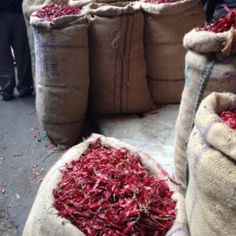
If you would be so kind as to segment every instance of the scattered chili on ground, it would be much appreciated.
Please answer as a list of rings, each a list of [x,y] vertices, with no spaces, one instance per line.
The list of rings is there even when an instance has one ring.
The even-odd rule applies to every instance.
[[[224,6],[225,11],[226,9],[227,14],[219,19],[218,21],[211,23],[205,23],[204,27],[200,28],[195,28],[199,31],[209,31],[217,33],[227,31],[233,27],[235,30],[236,26],[236,11],[235,9],[231,9],[226,6]]]
[[[54,206],[58,211],[58,215],[67,219],[87,235],[92,236],[98,236],[102,235],[111,236],[125,236],[129,235],[136,236],[162,236],[170,229],[176,216],[175,211],[176,202],[172,198],[173,193],[166,184],[165,180],[161,180],[147,171],[142,165],[137,154],[131,154],[126,148],[114,148],[102,145],[100,138],[93,143],[91,143],[86,151],[79,159],[67,164],[62,171],[62,179],[53,191],[54,199]]]
[[[70,6],[69,6],[66,4],[50,4],[43,7],[43,8],[36,13],[36,16],[40,18],[45,19],[49,21],[51,21],[57,17],[68,15],[73,15],[80,14],[80,9],[76,7]]]
[[[182,1],[184,0],[146,0],[145,2],[156,4],[167,3],[172,3]]]
[[[236,111],[224,111],[220,114],[220,118],[233,129],[236,129]]]

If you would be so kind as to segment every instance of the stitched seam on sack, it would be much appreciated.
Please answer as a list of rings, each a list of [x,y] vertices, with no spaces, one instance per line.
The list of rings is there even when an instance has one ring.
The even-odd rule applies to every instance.
[[[116,99],[117,87],[118,67],[119,63],[118,62],[119,50],[116,50],[115,59],[115,67],[114,74],[115,72],[114,77],[114,86],[113,101],[113,112],[116,112]],[[120,26],[121,28],[121,25]]]
[[[115,70],[114,79],[114,83],[113,87],[114,85],[113,100],[113,112],[117,111],[116,110],[116,89],[117,75],[117,60],[118,52],[116,52],[115,59],[115,65],[114,72]]]
[[[208,150],[210,146],[207,144],[205,144],[201,151],[198,153],[200,154],[194,155],[194,158],[191,168],[193,172],[193,176],[194,174],[196,177],[195,171],[199,162],[203,156]]]
[[[209,133],[212,128],[214,124],[218,123],[222,123],[223,122],[218,119],[214,119],[216,120],[211,121],[206,127],[205,129],[201,131],[204,141],[208,142],[207,138]],[[198,126],[196,127],[200,130],[202,129]]]
[[[194,179],[193,181],[195,182],[196,175],[196,171],[195,171],[199,162],[206,152],[208,151],[209,147],[207,144],[205,145],[204,145],[203,149],[200,151],[198,155],[194,155],[194,159],[191,167]],[[196,208],[196,203],[197,205],[198,198],[196,192],[197,194],[197,187],[194,185],[193,193],[192,194],[194,197],[192,201],[192,205],[190,210],[189,219],[189,223],[190,227],[193,219],[193,214]]]
[[[123,21],[125,22],[124,37],[124,38],[121,50],[121,68],[120,85],[120,91],[119,102],[120,100],[119,109],[121,110],[119,110],[122,114],[123,92],[123,86],[125,75],[125,55],[126,57],[125,53],[127,50],[126,51],[127,35],[128,33],[129,19],[127,15],[125,16],[123,16]]]
[[[125,86],[127,90],[126,99],[127,99],[126,102],[126,112],[128,112],[129,102],[128,103],[129,99],[128,101],[129,97],[129,87],[130,71],[130,62],[131,56],[130,56],[131,54],[132,40],[134,25],[134,16],[132,16],[131,21],[131,30],[129,44],[128,55],[127,70],[128,68],[127,73],[127,80]]]
[[[210,76],[216,61],[214,60],[208,63],[201,79],[200,85],[198,93],[194,106],[194,110],[193,115],[191,121],[191,126],[189,132],[189,134],[187,140],[189,140],[190,135],[194,126],[194,122],[195,116],[201,101],[201,98],[204,92],[204,90],[207,85],[207,83],[210,78]],[[185,178],[186,186],[188,186],[189,179],[188,170],[189,169],[187,160],[185,160],[185,170],[186,175]]]
[[[166,236],[171,236],[177,234],[175,233],[184,232],[188,232],[187,227],[188,226],[184,227],[180,227],[169,233],[168,232]]]
[[[209,63],[206,68],[206,72],[204,73],[202,78],[201,81],[198,94],[195,102],[194,108],[194,112],[192,121],[192,125],[191,129],[192,131],[194,120],[194,118],[200,104],[202,95],[203,95],[205,87],[206,87],[207,83],[210,78],[211,73],[215,64],[215,61],[213,61]]]
[[[152,80],[158,82],[181,82],[186,80],[184,78],[170,79],[160,79],[148,76],[147,76],[149,80]]]

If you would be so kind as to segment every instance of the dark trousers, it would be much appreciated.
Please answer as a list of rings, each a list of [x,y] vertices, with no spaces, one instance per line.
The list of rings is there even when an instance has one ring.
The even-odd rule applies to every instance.
[[[11,12],[1,11],[0,14],[0,82],[1,90],[11,93],[13,92],[16,84],[12,52],[10,51],[12,46],[14,53],[16,62],[18,82],[17,87],[18,91],[22,88],[32,87],[33,85],[31,64],[30,53],[28,41],[26,28],[24,18],[22,13],[15,13]]]
[[[227,14],[227,13],[224,9],[224,5],[225,5],[230,8],[236,9],[236,0],[202,0],[204,7],[206,18],[207,22],[213,22],[219,20],[219,18]]]
[[[215,9],[217,5],[218,3],[219,5],[219,0],[202,0],[205,12],[206,21],[209,22],[211,22],[213,19],[213,15],[215,11]]]

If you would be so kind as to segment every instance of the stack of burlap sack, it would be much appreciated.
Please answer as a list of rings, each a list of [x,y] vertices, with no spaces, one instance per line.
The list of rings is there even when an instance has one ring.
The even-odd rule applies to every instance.
[[[166,235],[169,236],[190,236],[213,235],[232,236],[236,234],[235,217],[236,219],[236,195],[235,191],[236,181],[236,171],[235,167],[236,155],[236,150],[235,146],[236,138],[236,130],[232,129],[220,119],[219,115],[223,110],[236,110],[236,95],[231,93],[213,93],[204,99],[199,108],[195,120],[195,126],[192,131],[187,151],[188,159],[188,182],[186,193],[182,194],[179,190],[177,185],[169,178],[167,173],[150,157],[131,146],[120,142],[113,138],[107,138],[100,135],[94,135],[89,139],[67,151],[62,157],[51,169],[47,174],[40,187],[25,226],[23,236],[39,235],[42,236],[84,235],[81,231],[67,220],[58,216],[57,211],[53,205],[54,199],[53,194],[53,190],[61,179],[62,175],[61,169],[65,164],[78,159],[87,149],[90,143],[99,138],[103,145],[118,148],[126,148],[132,153],[139,153],[142,164],[161,179],[165,179],[169,187],[175,192],[173,197],[177,202],[176,210],[177,217],[173,226]]]
[[[181,47],[183,35],[196,25],[200,25],[203,20],[203,13],[200,1],[181,1],[176,3],[155,5],[144,3],[117,2],[80,1],[68,1],[72,5],[83,7],[82,13],[76,17],[66,17],[49,24],[32,16],[31,21],[34,29],[36,60],[36,104],[40,119],[49,132],[49,136],[58,143],[71,144],[75,143],[81,128],[86,110],[96,114],[112,114],[144,112],[150,110],[154,103],[178,103],[182,91],[185,49]],[[193,30],[184,37],[184,47],[188,50],[185,60],[185,82],[178,119],[176,124],[175,155],[176,178],[180,185],[174,196],[178,200],[176,221],[167,236],[236,235],[235,221],[236,217],[236,201],[235,184],[236,133],[219,119],[220,111],[236,109],[236,99],[235,95],[236,85],[235,33],[231,30],[223,33],[216,33]],[[52,189],[60,176],[59,167],[67,161],[80,156],[84,148],[83,144],[70,150],[48,174],[40,189],[25,228],[24,235],[79,235],[78,229],[57,217],[52,206]],[[190,22],[186,19],[195,19],[196,23]],[[29,1],[25,1],[25,6],[29,8]],[[32,10],[25,10],[26,16]],[[230,93],[212,93],[213,91]],[[202,101],[209,93],[211,95]],[[188,25],[185,32],[184,25]],[[69,70],[65,74],[62,70]]]
[[[195,29],[184,36],[184,45],[188,51],[186,55],[185,84],[178,117],[176,125],[175,150],[174,156],[175,162],[175,172],[177,180],[181,185],[178,191],[184,195],[184,206],[185,210],[182,219],[189,231],[186,235],[200,236],[201,235],[236,235],[236,227],[235,223],[236,215],[236,196],[235,192],[236,180],[236,168],[235,164],[236,152],[236,131],[232,129],[220,119],[219,114],[225,110],[236,110],[236,79],[235,30],[231,30],[221,33],[201,31]],[[178,235],[183,227],[177,227],[172,229],[169,235]],[[229,93],[218,93],[220,92],[231,92]]]
[[[236,57],[234,53],[235,38],[234,31],[231,30],[223,33],[217,33],[202,31],[198,31],[194,29],[184,36],[184,45],[188,51],[185,60],[186,65],[185,74],[185,84],[176,125],[175,147],[175,154],[174,152],[176,174],[177,180],[180,181],[184,189],[186,177],[186,172],[187,156],[186,151],[190,133],[193,127],[195,115],[199,105],[202,99],[214,91],[219,92],[229,92],[236,93]],[[227,49],[227,53],[225,53],[226,47]]]
[[[55,143],[72,146],[78,139],[86,111],[92,114],[117,114],[140,113],[146,112],[154,108],[154,104],[160,104],[179,103],[184,81],[184,62],[185,50],[182,44],[183,35],[196,25],[202,25],[204,21],[202,5],[200,0],[185,0],[173,3],[163,4],[155,4],[144,2],[138,2],[106,0],[89,1],[74,0],[64,1],[70,5],[82,8],[80,15],[59,17],[51,22],[35,17],[35,12],[50,3],[56,3],[61,1],[39,1],[25,0],[23,6],[31,43],[35,71],[36,105],[38,116],[49,136]]]

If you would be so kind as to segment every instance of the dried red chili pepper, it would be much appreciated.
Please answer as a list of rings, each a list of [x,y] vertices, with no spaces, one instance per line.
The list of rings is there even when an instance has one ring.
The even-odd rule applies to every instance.
[[[80,14],[80,9],[72,6],[67,6],[69,5],[63,3],[61,4],[50,4],[45,6],[40,10],[36,13],[36,16],[40,18],[45,19],[49,21],[52,21],[54,18],[67,15],[73,15]]]
[[[224,6],[225,11],[226,9],[227,14],[219,19],[218,21],[211,23],[205,23],[204,27],[200,28],[195,28],[199,31],[209,31],[217,33],[226,31],[232,28],[232,26],[235,30],[236,26],[236,11],[235,9],[231,9],[226,6]]]
[[[54,200],[54,206],[58,211],[58,215],[66,218],[87,235],[91,236],[100,235],[122,236],[129,235],[139,236],[164,235],[171,227],[175,218],[175,209],[176,203],[172,198],[172,193],[164,180],[160,180],[155,176],[150,174],[142,165],[137,154],[132,154],[127,150],[123,148],[118,149],[102,145],[99,139],[90,144],[88,148],[80,158],[66,165],[62,171],[63,175],[61,180],[53,191]]]
[[[167,3],[172,3],[182,1],[184,0],[146,0],[145,2],[156,4]]]
[[[220,114],[220,118],[233,129],[236,129],[236,111],[224,111]]]

